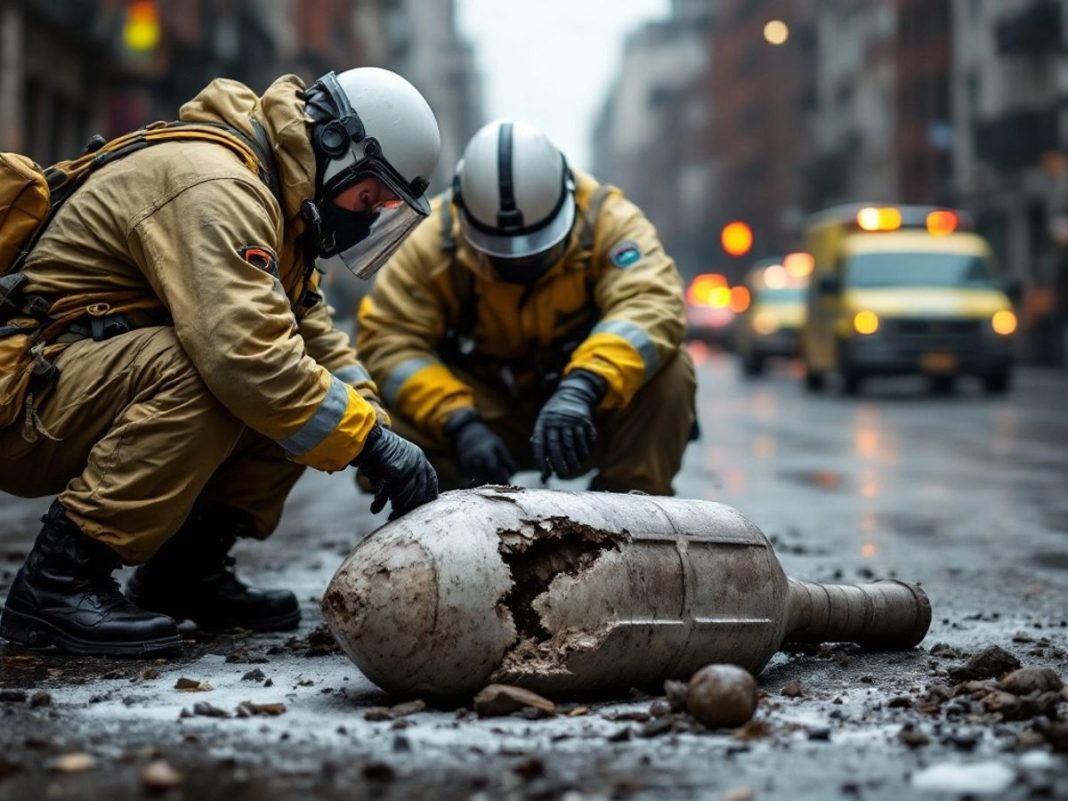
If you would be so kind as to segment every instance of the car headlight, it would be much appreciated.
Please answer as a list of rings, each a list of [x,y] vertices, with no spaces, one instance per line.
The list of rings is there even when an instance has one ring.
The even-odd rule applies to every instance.
[[[1002,310],[995,313],[991,319],[991,326],[994,332],[999,335],[1006,336],[1013,334],[1017,330],[1018,322],[1016,315],[1011,310]]]
[[[854,329],[858,334],[865,335],[873,334],[878,330],[880,322],[878,316],[873,312],[869,310],[863,310],[856,313],[853,318],[853,325]]]

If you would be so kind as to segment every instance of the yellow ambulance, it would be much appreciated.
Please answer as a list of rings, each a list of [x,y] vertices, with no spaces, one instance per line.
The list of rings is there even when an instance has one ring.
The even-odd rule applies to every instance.
[[[805,247],[813,255],[813,270],[807,297],[807,312],[801,335],[806,387],[821,390],[829,374],[839,375],[846,394],[856,394],[867,376],[913,373],[928,375],[935,391],[951,391],[958,375],[978,376],[988,394],[1003,393],[1010,387],[1013,364],[1013,343],[1017,322],[1009,295],[1013,293],[984,238],[971,231],[967,214],[950,209],[922,206],[840,205],[811,217],[805,228]]]

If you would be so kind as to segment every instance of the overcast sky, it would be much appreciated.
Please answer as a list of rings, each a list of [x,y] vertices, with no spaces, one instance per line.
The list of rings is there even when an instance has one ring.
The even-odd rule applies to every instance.
[[[578,168],[591,168],[590,143],[591,129],[618,67],[625,35],[647,20],[667,17],[670,0],[457,0],[461,32],[475,45],[476,59],[483,76],[485,110],[488,118],[505,117],[524,120],[542,129]]]

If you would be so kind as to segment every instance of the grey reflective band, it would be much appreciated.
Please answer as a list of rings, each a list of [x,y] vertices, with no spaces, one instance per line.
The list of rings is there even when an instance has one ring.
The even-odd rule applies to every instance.
[[[655,344],[641,327],[629,321],[623,320],[609,320],[597,324],[591,331],[591,335],[598,333],[609,333],[620,337],[632,344],[641,356],[645,366],[645,380],[648,381],[654,374],[659,361],[658,353]]]
[[[333,375],[330,385],[324,399],[309,420],[298,431],[278,443],[288,454],[294,456],[302,455],[317,446],[339,426],[347,409],[349,400],[349,386]]]
[[[354,384],[372,380],[370,375],[362,365],[357,364],[341,368],[332,374],[338,379],[348,384]]]
[[[389,375],[382,387],[382,396],[388,405],[394,405],[400,390],[406,381],[422,369],[436,363],[436,360],[426,357],[415,357],[399,363]]]

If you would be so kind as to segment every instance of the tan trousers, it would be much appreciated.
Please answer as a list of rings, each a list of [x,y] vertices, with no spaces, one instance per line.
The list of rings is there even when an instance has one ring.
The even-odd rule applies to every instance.
[[[681,349],[635,396],[625,409],[599,413],[596,420],[597,440],[583,470],[597,469],[597,474],[591,481],[589,489],[620,492],[635,490],[658,495],[673,495],[671,483],[680,468],[682,456],[694,426],[696,382],[693,363],[687,351]],[[452,367],[455,374],[475,391],[477,408],[485,421],[502,439],[521,469],[536,469],[529,440],[543,400],[529,395],[512,398],[497,382]],[[440,489],[445,490],[467,486],[451,448],[429,437],[391,409],[395,432],[421,446],[438,472]]]
[[[170,327],[142,328],[102,342],[85,340],[72,344],[59,357],[60,378],[39,409],[41,425],[55,440],[40,435],[33,443],[26,440],[24,427],[18,423],[0,431],[0,491],[26,497],[57,494],[71,519],[83,532],[110,545],[128,565],[145,561],[178,529],[198,500],[223,504],[249,513],[261,538],[277,527],[286,497],[305,468],[286,459],[279,445],[248,429],[211,395]]]

